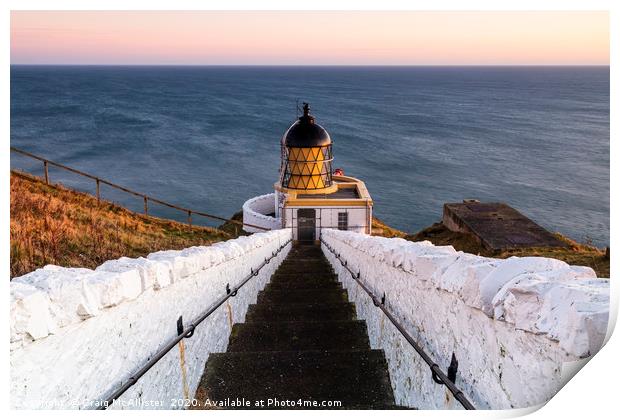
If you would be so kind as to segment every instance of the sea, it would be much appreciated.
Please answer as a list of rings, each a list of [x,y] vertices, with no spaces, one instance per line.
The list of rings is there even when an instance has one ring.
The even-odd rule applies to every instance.
[[[374,201],[374,215],[391,226],[412,233],[441,220],[443,203],[471,199],[506,202],[546,228],[601,247],[609,245],[610,159],[610,96],[609,67],[408,67],[118,66],[11,66],[10,145],[161,199],[194,209],[230,218],[248,198],[271,192],[278,177],[281,136],[295,120],[302,102],[309,102],[312,114],[333,138],[334,167],[364,180]],[[94,193],[94,182],[51,167],[50,180]],[[142,199],[102,186],[103,197],[141,212]],[[11,167],[42,175],[42,164],[11,152]],[[149,210],[155,215],[184,220],[185,214],[152,203]],[[195,216],[194,223],[214,224]]]

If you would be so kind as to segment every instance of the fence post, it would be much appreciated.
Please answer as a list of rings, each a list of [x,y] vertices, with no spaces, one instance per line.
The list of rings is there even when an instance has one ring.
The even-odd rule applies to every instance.
[[[100,203],[100,181],[98,177],[96,180],[96,196],[98,204]]]
[[[49,184],[48,164],[48,161],[46,160],[43,161],[44,167],[45,184]]]
[[[188,223],[191,231],[192,227],[192,220],[191,216],[192,214],[191,210],[188,210]]]
[[[148,215],[148,198],[147,196],[143,196],[144,202],[144,214],[147,215]]]

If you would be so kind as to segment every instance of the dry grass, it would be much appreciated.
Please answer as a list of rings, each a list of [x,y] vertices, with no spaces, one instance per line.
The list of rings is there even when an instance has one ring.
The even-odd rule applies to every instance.
[[[19,276],[47,264],[93,268],[105,261],[123,256],[132,257],[145,256],[151,252],[166,249],[181,249],[191,246],[208,244],[231,238],[232,234],[209,228],[196,227],[190,228],[185,224],[138,214],[106,201],[97,202],[96,197],[68,189],[59,185],[49,186],[40,180],[29,175],[12,171],[10,181],[10,261],[11,277]]]
[[[379,219],[373,216],[372,221],[372,234],[377,236],[381,236],[391,238],[397,237],[402,238],[406,237],[407,233],[393,228],[389,226]]]
[[[488,252],[481,246],[473,235],[455,232],[449,230],[441,223],[436,223],[431,226],[415,234],[407,235],[405,238],[412,241],[422,241],[427,240],[436,245],[452,245],[456,250],[478,255],[490,256]]]
[[[242,230],[242,226],[238,224],[227,221],[217,228],[235,237],[242,236],[246,236],[250,235],[250,234]],[[234,214],[230,219],[236,221],[243,222],[243,212],[241,211]]]
[[[541,256],[558,259],[566,262],[571,265],[587,266],[593,268],[599,278],[610,278],[610,260],[609,256],[605,251],[590,245],[578,243],[558,233],[555,233],[556,237],[567,244],[567,248],[529,248],[504,252],[497,256],[501,258],[506,258],[510,256]]]
[[[598,277],[609,278],[610,274],[610,261],[609,256],[605,251],[590,245],[578,243],[558,233],[554,234],[568,246],[564,248],[528,248],[509,250],[497,253],[486,250],[481,246],[473,235],[463,233],[453,232],[448,229],[441,223],[435,223],[430,227],[412,235],[407,235],[406,239],[414,241],[428,240],[436,245],[451,245],[457,250],[479,255],[500,258],[507,258],[513,256],[538,256],[558,259],[566,262],[571,265],[588,266],[594,269]]]

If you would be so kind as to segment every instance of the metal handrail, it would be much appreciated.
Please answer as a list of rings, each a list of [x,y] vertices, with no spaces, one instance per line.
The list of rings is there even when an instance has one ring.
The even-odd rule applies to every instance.
[[[352,277],[357,283],[371,298],[375,306],[379,307],[391,322],[430,368],[433,380],[439,384],[445,385],[455,398],[467,410],[475,410],[475,408],[460,389],[455,384],[456,372],[458,365],[454,353],[452,356],[452,361],[447,375],[443,372],[439,366],[428,354],[411,336],[392,314],[386,309],[385,302],[385,293],[380,300],[360,279],[361,271],[356,273],[348,266],[347,261],[342,259],[340,255],[321,237],[320,241],[340,262],[343,267],[350,273]]]
[[[293,239],[289,239],[276,250],[272,253],[271,257],[265,259],[263,263],[255,270],[251,269],[250,274],[246,277],[235,287],[231,289],[228,283],[226,286],[226,294],[199,316],[186,328],[182,328],[178,333],[177,337],[171,340],[158,351],[155,355],[150,358],[148,362],[129,377],[126,383],[114,391],[109,393],[109,396],[104,399],[94,400],[104,402],[97,407],[98,410],[104,410],[130,388],[161,359],[184,338],[189,338],[193,336],[196,327],[201,323],[230,298],[236,296],[239,289],[245,285],[250,279],[258,275],[261,269],[266,265],[284,249]],[[181,317],[178,322],[182,320]]]
[[[231,223],[242,226],[246,226],[266,231],[271,229],[260,226],[250,224],[235,220],[187,208],[170,203],[130,189],[99,177],[48,159],[44,158],[23,150],[11,146],[10,151],[41,161],[44,165],[44,173],[45,183],[49,185],[49,179],[48,166],[51,165],[96,181],[96,197],[99,202],[101,197],[100,192],[100,184],[104,184],[132,195],[143,198],[144,202],[144,214],[148,216],[148,203],[149,201],[169,207],[186,213],[188,217],[188,226],[192,226],[191,216],[194,215],[202,216],[207,218]]]

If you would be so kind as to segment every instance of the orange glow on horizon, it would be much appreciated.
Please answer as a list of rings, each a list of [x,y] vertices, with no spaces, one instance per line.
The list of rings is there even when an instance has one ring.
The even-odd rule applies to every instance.
[[[522,64],[555,65],[609,65],[609,16],[607,12],[357,12],[290,12],[286,11],[230,12],[204,11],[181,12],[161,11],[12,11],[11,16],[11,64],[198,64],[345,65],[518,65]]]

